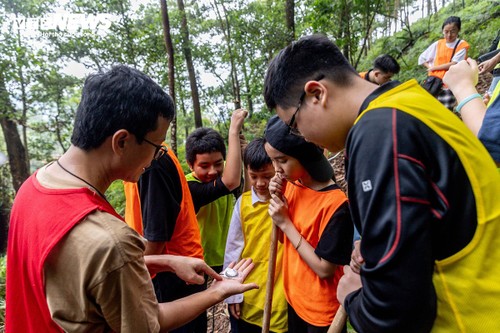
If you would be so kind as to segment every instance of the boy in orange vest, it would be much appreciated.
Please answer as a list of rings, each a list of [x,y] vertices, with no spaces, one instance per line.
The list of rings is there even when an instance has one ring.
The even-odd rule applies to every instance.
[[[200,233],[195,211],[189,188],[180,163],[172,150],[163,145],[166,151],[158,160],[153,160],[150,165],[141,176],[138,183],[124,182],[124,189],[126,201],[125,214],[125,219],[127,223],[147,240],[144,255],[169,254],[204,259]],[[188,296],[206,289],[207,284],[187,284],[173,272],[160,272],[154,276],[152,280],[158,302],[170,302]],[[207,313],[203,312],[192,321],[181,327],[170,332],[177,333],[207,333]]]
[[[373,64],[373,68],[365,72],[358,73],[361,77],[370,82],[379,85],[383,84],[390,81],[394,75],[399,73],[400,69],[400,66],[396,60],[391,56],[387,54],[384,54],[379,56],[374,60]]]
[[[255,267],[250,278],[262,288],[253,292],[247,292],[243,299],[243,294],[238,294],[226,299],[231,314],[236,320],[237,331],[247,333],[260,333],[262,329],[263,316],[266,291],[266,278],[268,270],[269,254],[269,242],[272,230],[272,222],[268,213],[269,201],[271,197],[269,190],[269,183],[275,174],[273,165],[264,148],[265,139],[259,138],[250,142],[244,151],[243,160],[251,186],[251,190],[243,193],[237,201],[234,208],[227,238],[224,262],[226,268],[233,261],[237,262],[241,258],[253,257]],[[278,243],[276,263],[275,283],[272,302],[272,309],[270,323],[270,331],[280,333],[287,331],[287,305],[283,288],[283,280],[281,270],[283,247]]]
[[[274,115],[268,122],[265,134],[266,141],[265,148],[274,165],[277,174],[270,183],[271,198],[269,208],[269,214],[285,236],[284,241],[283,269],[285,294],[288,302],[288,324],[289,332],[327,332],[336,312],[340,305],[337,299],[336,292],[338,282],[343,273],[343,265],[349,264],[352,246],[353,228],[346,196],[332,179],[333,171],[321,148],[292,133],[287,125]]]

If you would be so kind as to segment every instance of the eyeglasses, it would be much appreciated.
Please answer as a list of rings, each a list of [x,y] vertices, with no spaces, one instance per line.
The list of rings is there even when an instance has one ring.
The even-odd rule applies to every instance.
[[[168,152],[168,150],[166,146],[161,145],[157,145],[150,141],[145,138],[143,140],[147,143],[155,147],[155,150],[153,158],[155,160],[159,160],[162,156]]]
[[[290,119],[287,125],[289,129],[289,134],[295,135],[300,137],[304,137],[303,136],[298,129],[297,126],[295,122],[296,115],[300,109],[303,102],[306,94],[305,90],[304,90],[301,95],[299,99],[299,102],[297,108]],[[323,74],[319,74],[314,80],[314,81],[318,81],[322,80],[325,76]]]

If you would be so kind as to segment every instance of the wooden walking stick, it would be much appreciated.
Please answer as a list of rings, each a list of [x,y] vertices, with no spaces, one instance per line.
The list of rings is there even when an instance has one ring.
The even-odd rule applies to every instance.
[[[328,330],[327,333],[341,333],[344,326],[345,326],[347,318],[347,314],[345,310],[342,305],[340,305]]]
[[[272,305],[272,301],[273,295],[276,266],[278,235],[278,228],[273,222],[272,230],[270,246],[270,252],[268,264],[268,272],[266,284],[266,291],[264,312],[263,316],[262,333],[269,333],[271,315]]]
[[[277,253],[278,239],[281,232],[273,221],[272,229],[270,247],[270,252],[268,264],[268,272],[266,284],[266,291],[264,311],[263,316],[262,333],[268,333],[270,328],[270,324],[272,308],[272,302],[274,289],[274,285],[276,266]],[[281,193],[274,193],[282,200],[284,200],[283,195],[285,191],[286,185],[286,179],[282,186]],[[276,175],[282,179],[283,179],[281,173]]]

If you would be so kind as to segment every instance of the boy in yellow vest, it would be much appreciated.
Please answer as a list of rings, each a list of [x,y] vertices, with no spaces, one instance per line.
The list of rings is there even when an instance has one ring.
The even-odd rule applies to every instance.
[[[353,228],[346,196],[333,180],[333,169],[323,153],[323,149],[290,132],[288,126],[275,115],[268,122],[265,134],[266,143],[265,148],[274,165],[277,175],[271,180],[269,189],[272,196],[269,206],[269,214],[276,225],[284,234],[283,274],[285,294],[288,304],[288,327],[290,333],[313,332],[326,333],[339,307],[336,292],[338,282],[343,273],[343,265],[349,264],[352,246]]]
[[[226,268],[232,261],[237,262],[241,258],[251,257],[256,264],[250,279],[262,287],[255,292],[246,292],[244,298],[242,293],[226,299],[231,315],[236,319],[237,331],[247,333],[258,333],[262,332],[262,326],[266,289],[261,286],[266,286],[266,278],[268,270],[269,252],[269,245],[272,229],[272,221],[268,213],[270,194],[268,186],[271,179],[275,174],[274,168],[271,161],[264,148],[264,138],[258,138],[249,143],[244,152],[243,159],[251,187],[250,191],[244,192],[235,205],[227,238],[224,264]],[[272,309],[270,325],[270,332],[282,333],[287,331],[287,304],[284,294],[281,270],[282,258],[282,245],[278,244],[276,263],[275,284],[272,302]]]
[[[270,62],[264,83],[264,95],[267,108],[274,109],[292,132],[333,152],[345,149],[349,203],[354,223],[362,238],[360,250],[364,263],[358,276],[346,265],[336,295],[349,316],[349,320],[356,332],[500,332],[499,310],[500,286],[500,237],[500,176],[491,157],[481,143],[459,118],[449,112],[414,80],[402,83],[394,81],[378,86],[361,79],[335,44],[324,35],[310,35],[302,38],[284,49]]]

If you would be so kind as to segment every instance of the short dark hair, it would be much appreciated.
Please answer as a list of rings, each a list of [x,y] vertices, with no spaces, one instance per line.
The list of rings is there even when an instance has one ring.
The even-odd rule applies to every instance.
[[[243,154],[243,160],[245,167],[254,170],[260,170],[272,163],[271,159],[267,154],[265,148],[265,142],[266,142],[264,138],[256,138],[249,143],[246,147]]]
[[[135,135],[140,144],[147,133],[156,129],[158,125],[158,117],[161,116],[170,121],[175,117],[175,109],[172,99],[163,89],[144,73],[124,65],[119,65],[106,72],[101,72],[90,75],[85,80],[80,103],[77,109],[71,141],[73,145],[85,150],[89,150],[99,147],[107,138],[120,129],[125,129]]]
[[[396,60],[391,56],[387,54],[382,54],[384,55],[380,55],[374,60],[373,64],[373,67],[380,70],[385,73],[389,73],[398,74],[400,70],[400,66]]]
[[[460,17],[454,16],[449,16],[444,22],[442,26],[442,28],[443,30],[445,26],[449,24],[455,24],[460,32],[461,28],[461,21]]]
[[[357,72],[349,63],[340,50],[330,39],[323,35],[319,34],[312,35],[303,37],[284,48],[278,54],[270,63],[268,67],[264,83],[264,96],[265,102],[268,108],[273,109],[278,105],[286,108],[296,106],[303,91],[304,84],[309,80],[312,80],[320,75],[324,75],[328,79],[340,86],[348,86],[351,82],[351,78],[357,76]]]
[[[186,140],[186,146],[185,144],[186,154],[186,159],[189,164],[193,165],[196,159],[196,155],[200,154],[216,152],[220,152],[225,160],[226,156],[226,147],[223,139],[219,132],[215,131],[214,129],[202,127],[197,129],[190,134]]]

